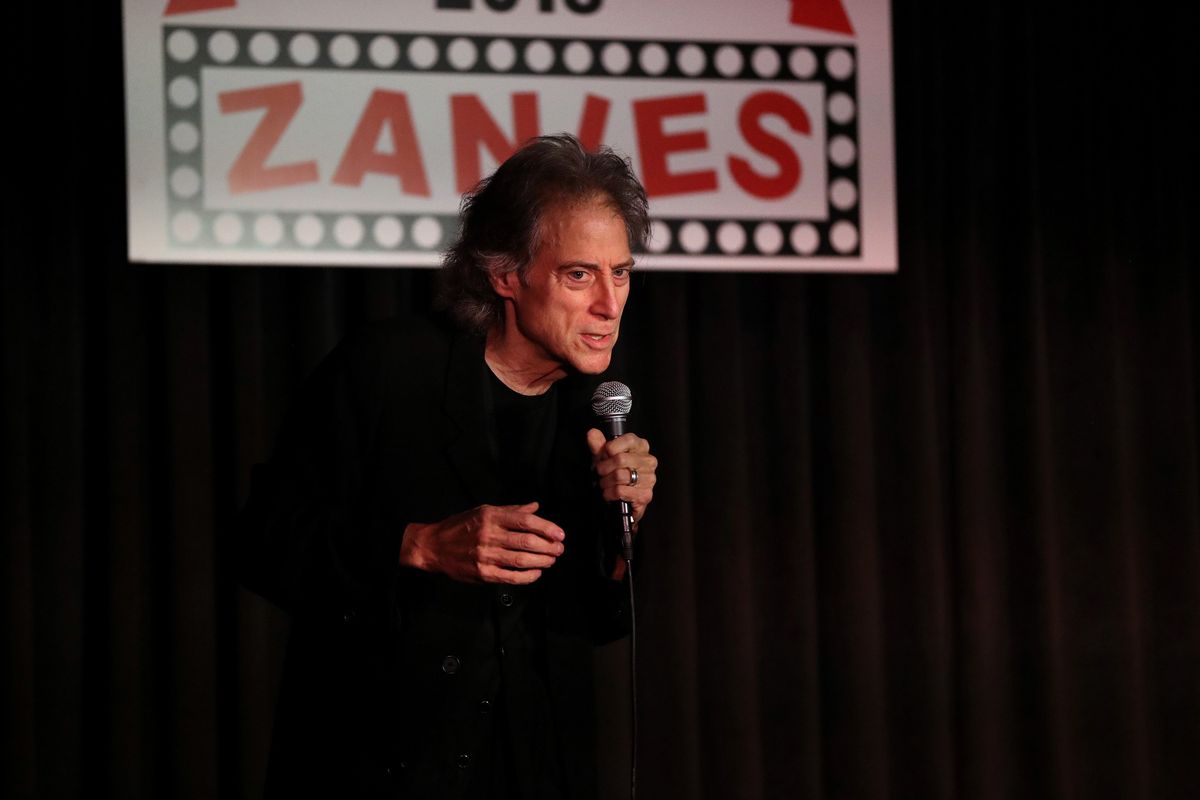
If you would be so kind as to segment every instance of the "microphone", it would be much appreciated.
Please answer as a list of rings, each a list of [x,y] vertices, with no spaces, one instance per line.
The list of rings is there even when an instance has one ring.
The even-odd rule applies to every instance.
[[[593,412],[600,418],[602,431],[608,440],[612,440],[624,434],[627,417],[632,407],[632,398],[630,389],[624,384],[616,381],[608,381],[600,384],[592,395],[591,404]],[[632,510],[628,501],[618,500],[622,528],[621,537],[622,557],[628,563],[632,561],[632,533],[633,523]]]

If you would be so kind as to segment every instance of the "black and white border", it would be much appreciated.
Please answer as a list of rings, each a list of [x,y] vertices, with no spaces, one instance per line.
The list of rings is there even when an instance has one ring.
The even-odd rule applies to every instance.
[[[829,45],[526,36],[461,35],[438,33],[169,26],[162,28],[169,241],[176,248],[236,248],[241,250],[430,253],[446,248],[457,230],[457,214],[393,214],[338,212],[287,212],[207,209],[203,203],[201,69],[219,67],[591,77],[652,78],[778,82],[818,82],[824,85],[828,216],[823,219],[768,220],[744,218],[655,218],[649,253],[656,255],[732,256],[787,256],[805,258],[856,258],[861,255],[861,222],[856,47]]]

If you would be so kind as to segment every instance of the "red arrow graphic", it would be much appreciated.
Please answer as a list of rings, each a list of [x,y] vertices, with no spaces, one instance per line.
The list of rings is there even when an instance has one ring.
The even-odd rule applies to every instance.
[[[169,0],[163,16],[166,16],[235,7],[238,0]]]
[[[854,30],[841,0],[791,0],[791,24],[821,29],[852,35]]]

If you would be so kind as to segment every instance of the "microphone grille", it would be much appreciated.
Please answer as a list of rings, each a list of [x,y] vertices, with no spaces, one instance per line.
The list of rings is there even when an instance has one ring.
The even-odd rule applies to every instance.
[[[597,416],[606,417],[627,415],[632,407],[632,398],[630,389],[623,383],[616,381],[607,381],[600,384],[593,393],[591,402],[592,410]]]

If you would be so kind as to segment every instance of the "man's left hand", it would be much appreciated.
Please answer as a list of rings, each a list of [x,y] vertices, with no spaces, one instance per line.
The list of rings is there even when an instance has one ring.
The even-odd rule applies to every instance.
[[[635,524],[641,519],[653,497],[653,491],[656,481],[657,458],[651,454],[649,442],[629,432],[609,442],[599,429],[590,429],[587,433],[587,442],[593,456],[593,464],[604,499],[610,501],[624,500],[630,503]]]

